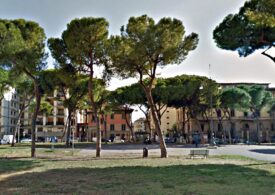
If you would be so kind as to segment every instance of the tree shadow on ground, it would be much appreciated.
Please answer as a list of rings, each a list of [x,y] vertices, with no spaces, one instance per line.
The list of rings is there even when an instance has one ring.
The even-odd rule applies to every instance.
[[[20,160],[16,158],[9,158],[7,159],[0,159],[0,174],[10,173],[15,172],[28,170],[33,168],[36,167],[40,166],[39,163],[39,162],[29,159],[30,160],[24,160],[20,159]]]
[[[266,171],[248,167],[227,164],[221,165],[203,164],[205,165],[178,165],[158,167],[139,166],[135,167],[121,167],[99,168],[78,168],[56,169],[43,172],[27,173],[17,176],[10,177],[1,182],[2,189],[1,193],[6,194],[14,194],[18,193],[23,194],[190,194],[188,195],[202,194],[271,194],[275,192],[275,176]]]
[[[248,151],[259,153],[266,154],[270,154],[275,155],[275,149],[252,149],[254,150],[250,150]]]

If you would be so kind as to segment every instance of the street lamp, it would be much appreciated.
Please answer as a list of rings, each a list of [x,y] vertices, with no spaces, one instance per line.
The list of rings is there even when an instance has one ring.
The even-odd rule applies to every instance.
[[[213,121],[213,116],[212,112],[213,108],[213,94],[211,90],[209,95],[210,97],[210,143],[213,145],[215,145],[214,139],[214,135],[213,126],[214,128]],[[202,86],[200,86],[199,89],[202,90],[205,88]]]

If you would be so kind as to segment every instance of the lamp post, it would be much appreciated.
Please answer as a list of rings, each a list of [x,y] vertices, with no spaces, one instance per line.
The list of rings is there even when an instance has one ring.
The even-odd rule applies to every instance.
[[[210,143],[213,145],[215,145],[215,140],[214,142],[215,137],[213,129],[214,128],[213,119],[213,93],[214,92],[210,91],[210,135],[211,133],[210,139]],[[211,81],[211,64],[209,64],[209,78]]]

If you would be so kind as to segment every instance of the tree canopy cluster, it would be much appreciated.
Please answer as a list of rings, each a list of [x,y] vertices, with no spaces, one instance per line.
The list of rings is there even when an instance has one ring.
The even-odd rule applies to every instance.
[[[13,20],[0,20],[0,63],[2,67],[8,67],[10,71],[19,76],[24,73],[33,84],[33,93],[35,97],[35,106],[32,122],[32,157],[35,157],[35,130],[36,120],[38,112],[42,110],[47,111],[48,109],[47,105],[43,103],[43,94],[52,93],[53,89],[63,92],[64,106],[68,108],[69,112],[69,125],[71,115],[82,103],[84,98],[87,105],[92,109],[97,126],[97,145],[96,156],[100,158],[101,140],[101,132],[99,118],[107,98],[108,93],[105,89],[106,84],[113,74],[126,78],[134,76],[138,76],[143,91],[149,106],[154,114],[154,119],[158,134],[160,136],[161,156],[167,157],[166,147],[160,129],[159,122],[152,97],[152,92],[156,77],[156,71],[158,67],[163,67],[169,64],[174,63],[178,64],[184,60],[190,51],[195,49],[198,42],[198,35],[194,33],[186,36],[184,27],[181,21],[177,19],[165,18],[160,19],[157,23],[151,18],[146,15],[138,17],[131,17],[126,25],[121,28],[121,35],[117,36],[109,36],[108,29],[109,25],[105,18],[100,18],[86,17],[73,20],[67,24],[67,28],[62,34],[61,38],[48,38],[48,45],[52,55],[56,62],[54,70],[44,70],[46,67],[45,60],[47,56],[45,52],[46,37],[44,31],[37,23],[23,19]],[[95,69],[102,66],[101,79],[97,78],[95,74]],[[67,139],[69,138],[70,132],[70,125],[67,131]]]
[[[249,0],[240,8],[239,13],[235,14],[230,14],[224,18],[224,20],[217,26],[213,32],[213,37],[218,47],[227,50],[238,51],[239,55],[244,57],[252,54],[255,50],[262,49],[268,49],[275,46],[275,4],[274,0]],[[264,51],[263,50],[262,54],[268,57],[275,62],[275,56],[272,56]]]
[[[122,104],[126,107],[135,104],[140,104],[146,114],[150,111],[160,141],[161,157],[167,157],[166,147],[160,126],[162,111],[165,107],[170,106],[178,108],[186,108],[190,117],[196,118],[199,113],[207,116],[207,108],[212,107],[223,107],[224,109],[247,106],[256,113],[268,102],[268,95],[264,96],[260,89],[242,87],[224,90],[221,96],[217,83],[204,77],[182,75],[172,78],[157,78],[157,70],[171,64],[179,64],[185,60],[189,53],[197,47],[199,39],[197,34],[193,32],[186,34],[185,28],[181,21],[175,18],[164,17],[157,21],[146,15],[135,17],[130,17],[127,24],[121,27],[120,35],[109,35],[109,22],[104,18],[88,17],[73,19],[67,26],[60,38],[51,38],[47,40],[43,29],[38,23],[21,19],[9,20],[0,18],[0,98],[10,86],[17,87],[21,94],[25,94],[25,105],[33,105],[32,126],[32,145],[31,156],[35,158],[35,128],[39,111],[51,112],[51,108],[44,102],[44,94],[51,94],[55,90],[61,91],[63,104],[69,111],[67,130],[67,146],[71,130],[71,117],[76,117],[76,110],[82,108],[91,109],[97,126],[97,139],[96,156],[100,158],[101,144],[101,134],[100,117],[108,108],[107,104],[111,102],[115,105]],[[214,30],[213,35],[218,47],[239,52],[240,56],[246,56],[258,49],[268,49],[274,46],[275,32],[274,0],[251,0],[246,2],[237,14],[230,14]],[[113,75],[123,78],[138,77],[138,83],[133,85],[121,88],[112,93],[107,91],[106,86]],[[45,51],[46,43],[49,48],[52,56],[55,60],[55,69],[46,71],[46,59],[48,55]],[[263,54],[275,62],[275,58],[264,51]],[[95,75],[95,71],[99,68],[101,76]],[[240,102],[231,102],[238,96]],[[27,107],[23,105],[22,110]]]

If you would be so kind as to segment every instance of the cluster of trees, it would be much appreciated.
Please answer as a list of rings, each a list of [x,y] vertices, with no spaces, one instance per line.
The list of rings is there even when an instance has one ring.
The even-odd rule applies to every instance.
[[[178,84],[164,90],[172,91],[182,89],[182,94],[176,94],[185,100],[179,102],[171,96],[166,93],[158,97],[154,97],[154,93],[160,92],[168,81],[164,80],[157,81],[157,69],[170,64],[179,64],[186,58],[189,52],[195,49],[198,43],[198,35],[194,33],[186,35],[185,29],[181,21],[177,19],[163,18],[156,22],[150,17],[144,15],[139,17],[131,17],[126,25],[121,27],[121,34],[116,36],[109,36],[108,28],[109,24],[104,18],[87,18],[75,19],[70,22],[60,38],[51,38],[47,40],[43,29],[38,23],[22,19],[10,20],[0,19],[0,75],[0,96],[10,86],[16,86],[16,79],[10,80],[7,71],[15,78],[25,78],[31,90],[28,97],[33,97],[32,136],[32,145],[31,156],[35,158],[35,128],[37,115],[42,105],[48,110],[46,104],[41,104],[43,100],[42,95],[54,89],[62,90],[65,105],[69,111],[67,134],[68,139],[72,113],[82,105],[92,109],[97,126],[97,143],[96,156],[100,157],[101,139],[99,117],[104,111],[108,92],[104,89],[112,75],[117,75],[123,78],[136,77],[139,81],[138,90],[144,92],[146,106],[151,113],[160,142],[161,157],[167,157],[167,152],[163,136],[160,127],[161,107],[165,105],[190,108],[190,117],[195,117],[197,113],[207,109],[209,98],[204,98],[196,93],[187,95],[188,84],[193,85],[198,90],[197,82],[188,82],[177,78],[168,82]],[[214,30],[214,38],[219,47],[231,50],[238,50],[241,56],[247,56],[257,49],[274,47],[274,0],[250,0],[243,6],[238,14],[227,16],[223,22]],[[44,51],[47,43],[56,64],[55,70],[50,71],[46,70],[46,61],[48,54]],[[198,93],[209,94],[207,90],[211,90],[212,85],[210,80],[209,86]],[[99,80],[95,75],[95,71],[99,66],[102,76]],[[270,57],[274,62],[274,58],[264,51],[263,54]],[[31,100],[27,99],[27,106]]]
[[[223,119],[230,122],[231,128],[223,132],[224,135],[229,138],[229,142],[231,142],[232,123],[231,112],[233,110],[251,112],[257,124],[258,134],[258,140],[260,129],[259,122],[260,112],[265,108],[271,112],[274,111],[274,101],[271,92],[267,91],[263,86],[257,85],[242,85],[231,87],[226,87],[222,88],[214,81],[205,77],[190,75],[183,75],[170,78],[158,78],[152,91],[152,97],[155,104],[154,106],[157,113],[157,116],[160,122],[163,115],[168,107],[172,107],[183,110],[181,130],[179,128],[177,134],[184,135],[184,127],[191,118],[195,122],[202,135],[201,123],[199,119],[203,118],[203,121],[208,122],[210,127],[211,108],[218,117],[221,127]],[[126,108],[133,106],[138,106],[140,110],[144,113],[150,132],[150,138],[153,138],[153,133],[150,124],[150,108],[144,92],[140,89],[142,89],[138,82],[129,86],[119,88],[112,92],[112,97],[109,99],[115,104],[122,105]],[[148,83],[148,80],[143,81]]]
[[[121,35],[117,36],[108,36],[108,22],[103,18],[88,18],[74,19],[67,25],[67,29],[63,32],[61,38],[51,38],[47,40],[48,45],[52,55],[56,61],[56,66],[54,70],[46,70],[46,63],[47,53],[45,52],[46,38],[44,31],[36,22],[21,19],[15,20],[0,20],[0,65],[4,68],[1,73],[6,74],[6,69],[12,76],[19,77],[25,75],[25,79],[31,84],[32,92],[34,99],[34,109],[32,119],[32,145],[31,156],[35,158],[35,132],[36,120],[38,112],[42,110],[43,94],[52,93],[53,90],[57,89],[63,93],[64,104],[69,110],[67,133],[67,145],[70,134],[70,122],[72,114],[81,106],[86,106],[92,110],[97,126],[97,139],[96,156],[100,157],[101,141],[101,133],[99,117],[104,109],[106,93],[105,87],[112,75],[118,75],[124,78],[133,77],[137,77],[150,107],[160,140],[161,152],[161,157],[167,157],[167,153],[165,143],[160,129],[160,125],[154,105],[155,105],[152,95],[152,90],[155,84],[157,67],[162,67],[169,64],[182,62],[191,50],[195,49],[198,42],[198,37],[194,32],[186,36],[184,28],[180,20],[168,18],[163,18],[157,23],[150,17],[145,15],[138,17],[131,17],[126,26],[121,28]],[[102,76],[99,80],[94,73],[98,66],[102,72]],[[3,83],[1,90],[5,89],[7,85]],[[15,86],[15,82],[9,84]],[[147,78],[146,83],[143,79]]]

